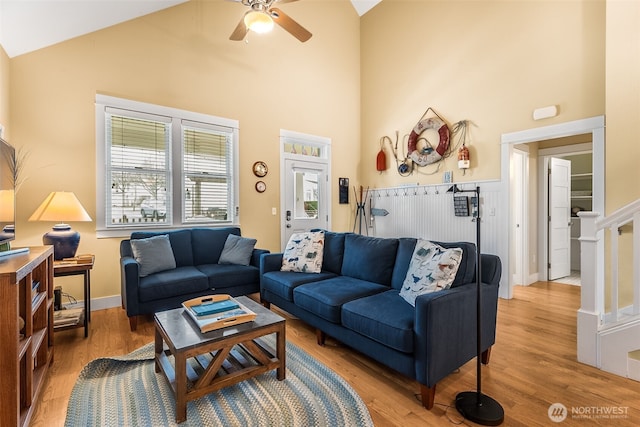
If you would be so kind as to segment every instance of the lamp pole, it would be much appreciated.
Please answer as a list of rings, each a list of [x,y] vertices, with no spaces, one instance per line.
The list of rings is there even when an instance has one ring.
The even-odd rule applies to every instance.
[[[477,317],[476,321],[477,349],[477,387],[476,391],[468,391],[459,393],[456,397],[456,408],[463,417],[471,421],[481,425],[496,426],[501,424],[504,420],[504,411],[500,403],[481,392],[481,365],[482,345],[481,338],[482,334],[481,323],[481,309],[482,305],[481,296],[481,226],[480,203],[480,187],[476,186],[475,190],[471,191],[459,190],[454,184],[453,193],[460,192],[474,192],[476,199],[476,250],[477,254],[476,267],[476,313]]]

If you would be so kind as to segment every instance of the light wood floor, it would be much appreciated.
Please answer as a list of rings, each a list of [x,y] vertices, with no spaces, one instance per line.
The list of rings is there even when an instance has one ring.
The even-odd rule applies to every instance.
[[[497,342],[492,351],[490,364],[483,368],[482,391],[501,403],[505,411],[505,426],[577,425],[636,426],[640,424],[640,383],[609,374],[576,361],[576,311],[579,305],[579,287],[545,282],[540,282],[528,287],[516,287],[513,300],[499,300]],[[474,359],[437,385],[436,406],[430,411],[423,409],[415,396],[419,389],[416,383],[393,373],[381,365],[328,338],[326,347],[317,346],[314,331],[299,320],[287,318],[287,338],[331,368],[348,381],[366,403],[376,426],[447,426],[460,424],[475,425],[462,419],[452,405],[457,393],[476,389],[476,363]],[[97,357],[126,354],[153,340],[153,324],[151,319],[139,322],[137,332],[131,334],[126,316],[121,308],[92,312],[90,336],[86,340],[81,329],[59,332],[55,336],[55,358],[43,391],[42,398],[32,420],[31,426],[63,426],[67,403],[77,375],[85,364]],[[561,424],[553,424],[547,416],[549,405],[562,402],[568,409],[577,408],[622,408],[628,412],[625,419],[579,419],[570,417]]]

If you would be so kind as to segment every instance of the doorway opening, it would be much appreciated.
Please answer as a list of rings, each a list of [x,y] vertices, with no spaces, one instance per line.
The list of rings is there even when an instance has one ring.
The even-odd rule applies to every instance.
[[[548,271],[547,280],[573,285],[580,286],[581,262],[581,248],[579,240],[580,234],[580,220],[578,213],[582,211],[593,211],[593,160],[592,145],[590,141],[585,143],[580,143],[540,150],[540,155],[543,160],[541,164],[548,164],[556,161],[569,163],[570,179],[569,185],[570,193],[566,196],[570,207],[569,215],[568,244],[570,249],[567,261],[567,270],[560,273]],[[552,212],[554,207],[552,198],[548,197],[548,212]],[[553,244],[549,238],[547,254],[551,254]],[[591,134],[585,134],[584,138],[589,139]],[[550,177],[549,182],[554,181]]]
[[[514,273],[518,267],[518,253],[529,254],[522,261],[531,273],[523,279],[525,285],[548,279],[549,257],[548,251],[549,239],[548,233],[549,225],[548,211],[549,205],[547,197],[548,175],[544,172],[545,160],[553,156],[567,156],[591,149],[592,169],[591,183],[592,189],[591,211],[604,213],[604,116],[598,116],[593,118],[580,120],[522,131],[502,135],[502,174],[509,179],[502,179],[505,189],[504,209],[510,213],[509,226],[508,249],[504,255],[505,272],[502,276],[508,278],[509,284],[499,291],[502,298],[511,298],[513,294],[513,287],[516,283]],[[523,187],[530,189],[529,194],[519,208],[531,214],[528,221],[525,234],[529,238],[521,239],[524,243],[516,243],[518,218],[514,212],[515,190],[514,170],[513,163],[516,149],[529,153],[529,175],[522,177],[526,182]],[[597,250],[603,254],[605,249],[600,244]],[[587,142],[591,142],[591,146],[585,149]],[[524,246],[516,249],[516,244]]]

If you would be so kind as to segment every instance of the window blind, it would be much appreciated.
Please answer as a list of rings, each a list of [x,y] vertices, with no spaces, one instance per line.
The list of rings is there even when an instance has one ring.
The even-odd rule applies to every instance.
[[[107,193],[110,197],[106,207],[106,216],[112,224],[129,224],[153,222],[165,223],[171,218],[171,198],[167,189],[170,182],[171,124],[166,118],[144,114],[120,113],[116,109],[106,113],[106,127],[108,156]]]
[[[182,126],[183,149],[182,160],[182,181],[185,196],[183,216],[186,223],[206,219],[217,221],[225,221],[231,218],[230,206],[232,206],[233,182],[233,134],[231,129],[183,121]]]

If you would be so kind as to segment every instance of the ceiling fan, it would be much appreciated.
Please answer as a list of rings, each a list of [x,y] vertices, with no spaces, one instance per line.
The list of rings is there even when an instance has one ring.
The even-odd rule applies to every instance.
[[[312,35],[311,33],[279,9],[271,6],[273,6],[277,3],[290,3],[298,0],[233,0],[241,3],[246,6],[250,7],[238,24],[231,36],[229,40],[242,41],[250,30],[259,33],[265,33],[269,31],[273,28],[274,22],[302,42],[307,41]]]

